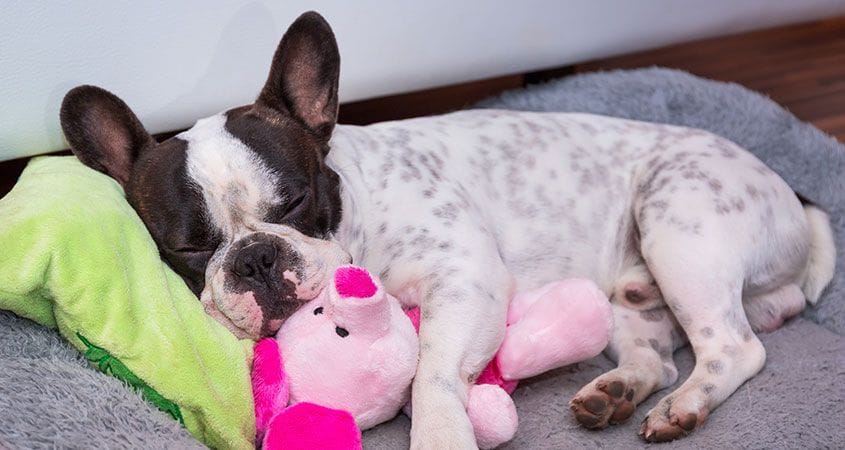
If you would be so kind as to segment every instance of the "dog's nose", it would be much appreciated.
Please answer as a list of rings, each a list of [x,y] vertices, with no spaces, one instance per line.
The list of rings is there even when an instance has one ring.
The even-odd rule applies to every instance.
[[[233,270],[238,276],[245,278],[252,278],[258,280],[269,281],[269,273],[275,264],[277,252],[274,246],[270,244],[258,242],[248,245],[240,250],[237,255],[234,263]]]

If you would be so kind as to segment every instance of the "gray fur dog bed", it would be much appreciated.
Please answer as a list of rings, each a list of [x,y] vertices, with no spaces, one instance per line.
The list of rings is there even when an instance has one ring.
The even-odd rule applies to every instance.
[[[480,107],[532,110],[588,112],[696,127],[714,132],[745,146],[781,175],[799,194],[830,212],[838,251],[837,273],[819,303],[777,331],[761,336],[769,354],[765,368],[712,413],[703,427],[686,439],[659,446],[671,448],[841,448],[845,439],[842,422],[845,415],[845,306],[841,300],[845,291],[845,146],[799,120],[768,99],[739,86],[703,80],[681,72],[661,68],[579,75],[508,93],[481,103]],[[188,448],[201,446],[167,416],[147,404],[116,380],[89,368],[86,362],[53,332],[0,311],[0,447],[21,448],[65,447],[146,448]],[[520,419],[519,433],[505,448],[638,448],[648,446],[635,435],[645,414],[672,387],[649,398],[628,422],[596,433],[579,428],[568,410],[568,402],[580,387],[613,365],[601,356],[524,382],[515,393]],[[364,433],[365,448],[408,448],[409,420],[403,416]],[[681,383],[692,369],[693,357],[687,348],[676,352]]]

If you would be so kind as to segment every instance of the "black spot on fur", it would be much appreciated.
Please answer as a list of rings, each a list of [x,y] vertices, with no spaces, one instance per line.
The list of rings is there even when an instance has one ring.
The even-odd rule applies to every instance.
[[[706,362],[706,368],[709,373],[713,375],[720,375],[724,370],[724,365],[722,361],[718,360],[711,360]]]
[[[708,185],[713,192],[717,194],[719,194],[723,188],[722,184],[719,180],[713,179],[708,180]]]
[[[751,199],[756,200],[760,195],[759,190],[754,186],[746,184],[746,191],[751,198]]]
[[[642,311],[641,310],[639,314],[641,319],[650,322],[659,322],[664,320],[665,316],[665,310],[661,308],[659,309],[654,309]]]
[[[432,212],[434,216],[444,220],[445,221],[453,221],[457,219],[458,213],[458,208],[454,203],[449,202],[437,207]]]
[[[737,356],[739,354],[739,350],[737,346],[731,345],[724,345],[722,349],[722,353],[728,356],[733,357]]]

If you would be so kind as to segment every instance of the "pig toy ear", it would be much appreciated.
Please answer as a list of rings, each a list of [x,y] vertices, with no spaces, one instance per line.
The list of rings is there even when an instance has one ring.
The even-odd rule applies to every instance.
[[[343,337],[350,334],[362,335],[369,339],[376,339],[387,334],[391,325],[391,306],[383,290],[376,280],[365,269],[355,266],[342,266],[336,270],[333,283],[330,289],[328,297],[331,305],[333,318],[338,327],[347,333],[338,333]]]
[[[265,338],[257,343],[254,348],[253,364],[251,376],[255,408],[257,441],[260,441],[271,420],[285,409],[289,401],[289,383],[283,365],[283,361],[278,344],[273,338]]]
[[[362,450],[361,432],[352,415],[347,411],[332,409],[311,403],[303,402],[292,406],[274,418],[270,424],[261,446],[262,450],[334,449],[339,450]]]

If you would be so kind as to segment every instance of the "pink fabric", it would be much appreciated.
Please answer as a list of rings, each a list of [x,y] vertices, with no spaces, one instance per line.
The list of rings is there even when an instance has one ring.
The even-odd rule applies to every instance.
[[[518,429],[518,419],[516,408],[510,395],[502,389],[490,384],[478,384],[470,388],[467,401],[467,413],[474,430],[479,448],[484,449],[494,448],[512,439]]]
[[[361,433],[352,416],[348,412],[324,407],[310,403],[300,403],[289,408],[275,417],[271,423],[263,442],[262,449],[267,450],[357,450],[362,448]]]
[[[493,357],[495,358],[486,366],[477,379],[476,384],[480,385],[485,384],[495,385],[500,387],[509,394],[512,394],[518,385],[518,380],[505,380],[500,371],[497,357]]]
[[[251,376],[252,382],[256,420],[256,433],[259,441],[273,416],[282,411],[287,405],[289,398],[289,386],[284,372],[282,359],[278,345],[274,339],[269,338],[259,341],[254,348],[253,368]]]
[[[257,428],[260,434],[265,428],[264,440],[266,449],[286,448],[361,449],[359,428],[366,429],[392,418],[408,399],[411,382],[416,370],[419,342],[420,308],[403,311],[398,301],[385,293],[377,281],[365,270],[351,265],[336,270],[333,284],[287,319],[274,340],[263,340],[256,345],[253,375]],[[480,375],[476,385],[470,388],[468,412],[480,443],[484,448],[498,445],[512,438],[517,423],[516,412],[509,394],[513,392],[519,379],[593,356],[601,351],[607,343],[612,326],[609,302],[590,280],[565,280],[514,297],[512,302],[504,341],[497,354]]]
[[[411,382],[416,370],[419,341],[398,301],[389,295],[362,269],[346,266],[337,270],[334,285],[328,287],[316,298],[295,312],[283,325],[276,337],[283,355],[290,388],[290,403],[308,402],[350,412],[363,430],[394,417],[409,396]],[[341,297],[345,295],[372,295],[368,297]]]
[[[507,380],[524,379],[550,370],[594,357],[604,349],[609,340],[612,329],[612,312],[608,299],[591,280],[584,279],[569,279],[549,284],[537,290],[518,295],[512,301],[505,338],[496,356],[501,377]]]
[[[517,418],[515,407],[509,394],[516,388],[518,380],[597,355],[607,344],[612,326],[612,316],[608,299],[591,280],[570,279],[549,284],[538,289],[517,295],[510,304],[505,337],[497,354],[480,375],[476,385],[470,388],[467,410],[480,448],[493,448],[511,439],[516,432]]]
[[[414,307],[416,308],[409,309],[405,311],[406,316],[410,319],[413,325],[416,332],[419,333],[420,323],[421,319],[420,314],[420,307]]]
[[[374,296],[377,291],[377,287],[369,274],[365,269],[354,266],[345,266],[337,269],[335,273],[335,281],[336,289],[341,298],[368,298]]]

